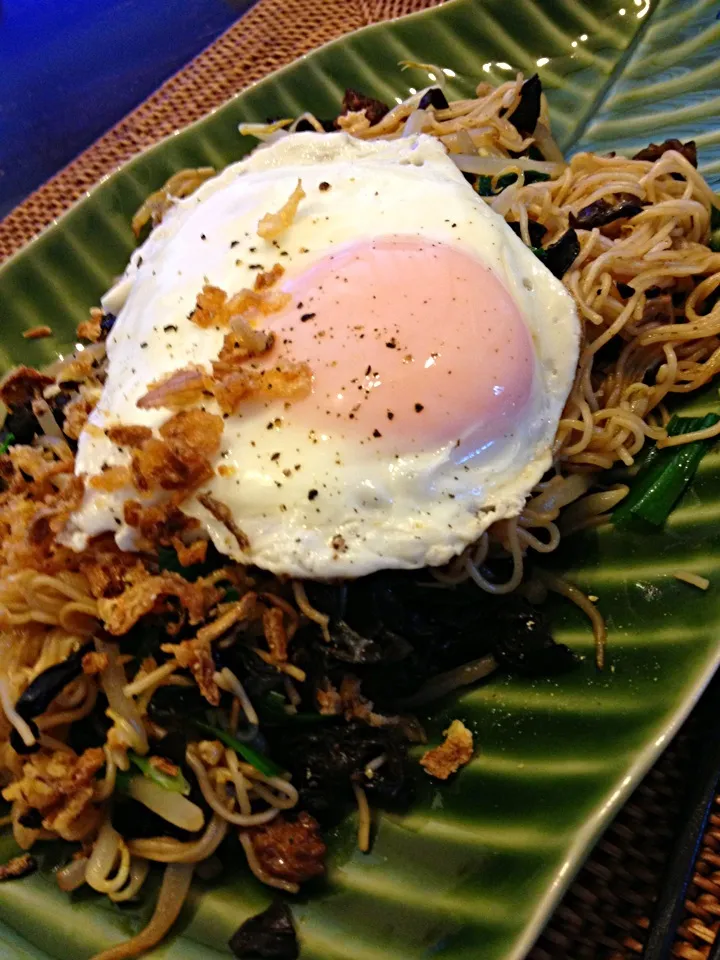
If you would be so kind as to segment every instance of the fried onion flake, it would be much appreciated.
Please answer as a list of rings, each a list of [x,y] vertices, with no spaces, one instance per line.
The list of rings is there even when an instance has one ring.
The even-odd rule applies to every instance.
[[[306,195],[302,187],[302,181],[299,179],[296,187],[284,205],[276,213],[266,213],[258,223],[258,234],[262,239],[271,240],[278,238],[294,221],[300,202]]]

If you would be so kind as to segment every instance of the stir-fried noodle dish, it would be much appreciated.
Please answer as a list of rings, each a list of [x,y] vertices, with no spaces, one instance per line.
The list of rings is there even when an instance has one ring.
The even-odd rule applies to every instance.
[[[0,870],[2,881],[32,873],[44,840],[68,842],[56,881],[68,893],[86,885],[120,904],[140,898],[154,864],[164,870],[151,921],[135,938],[99,953],[95,960],[136,957],[162,940],[178,917],[196,871],[210,877],[229,865],[290,896],[326,873],[325,831],[355,809],[360,850],[371,849],[375,817],[408,807],[419,779],[456,777],[480,746],[458,716],[439,743],[429,744],[420,717],[431,702],[499,671],[544,676],[575,668],[576,654],[553,641],[541,607],[550,591],[581,607],[595,636],[597,669],[604,669],[607,639],[601,605],[544,565],[564,536],[607,523],[661,526],[711,440],[720,432],[719,417],[674,417],[673,399],[706,386],[720,369],[718,201],[698,171],[694,142],[652,144],[632,157],[580,153],[565,161],[554,140],[539,79],[519,77],[496,88],[481,82],[474,98],[449,102],[438,85],[392,108],[349,90],[337,119],[297,118],[240,127],[261,142],[249,158],[217,175],[210,167],[179,172],[138,211],[132,226],[141,241],[126,273],[79,328],[80,348],[48,369],[15,368],[0,385],[4,416],[0,498],[0,764],[5,824],[21,851]],[[238,956],[253,956],[255,931],[295,940],[287,908],[279,903],[238,930],[229,947]]]

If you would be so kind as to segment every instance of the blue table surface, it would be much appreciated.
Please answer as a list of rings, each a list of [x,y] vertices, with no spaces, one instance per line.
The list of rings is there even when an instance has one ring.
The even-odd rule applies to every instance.
[[[226,29],[250,6],[253,0],[0,0],[0,218],[155,90],[164,81]]]

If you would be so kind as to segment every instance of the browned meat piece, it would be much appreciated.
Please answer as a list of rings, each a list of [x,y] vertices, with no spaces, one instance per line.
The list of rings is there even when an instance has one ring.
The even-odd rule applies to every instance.
[[[381,101],[367,96],[351,88],[347,88],[345,93],[342,106],[342,114],[354,112],[364,112],[371,125],[378,123],[389,111],[389,107]]]
[[[324,873],[325,869],[324,860],[327,848],[321,836],[318,822],[308,812],[301,812],[293,823],[280,816],[265,826],[249,830],[256,855],[263,869],[274,876],[292,882],[301,883]]]

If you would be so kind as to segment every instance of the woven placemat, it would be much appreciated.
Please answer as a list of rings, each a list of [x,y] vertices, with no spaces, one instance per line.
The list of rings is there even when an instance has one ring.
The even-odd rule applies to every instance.
[[[438,0],[261,0],[236,24],[142,104],[0,222],[0,260],[14,252],[55,219],[96,182],[139,151],[200,117],[248,85],[323,43],[362,26],[434,6]],[[628,960],[641,956],[653,908],[676,833],[680,826],[687,779],[691,775],[698,722],[691,718],[599,842],[527,960]],[[685,912],[673,953],[684,960],[705,960],[720,922],[720,797],[703,842]]]
[[[0,222],[0,261],[15,251],[60,215],[99,180],[135,154],[176,130],[200,118],[244,88],[320,45],[358,28],[438,5],[435,0],[265,0],[261,0],[222,36],[158,89],[155,93],[54,177],[32,194]]]

